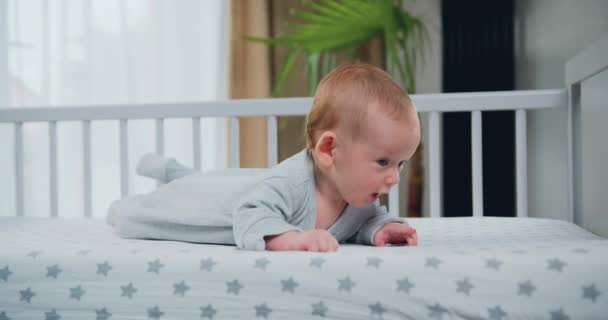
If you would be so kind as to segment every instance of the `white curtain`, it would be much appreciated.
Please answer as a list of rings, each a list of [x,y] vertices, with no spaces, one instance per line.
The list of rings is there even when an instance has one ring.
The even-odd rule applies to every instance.
[[[227,52],[227,3],[223,0],[102,0],[0,0],[0,42],[0,49],[8,54],[0,54],[0,87],[0,107],[44,106],[85,105],[215,100],[226,98]],[[100,121],[92,123],[92,204],[94,217],[103,217],[109,203],[120,196],[118,121]],[[83,156],[81,123],[59,122],[58,126],[59,216],[83,216]],[[48,128],[46,123],[24,124],[25,216],[49,216],[49,157]],[[154,120],[130,121],[129,133],[131,182],[130,193],[146,192],[154,188],[155,182],[134,175],[135,163],[141,154],[155,150]],[[226,119],[204,119],[201,124],[202,158],[201,169],[206,170],[227,167]],[[0,125],[0,215],[15,215],[14,189],[13,128],[7,125]],[[166,120],[165,154],[192,166],[191,120]]]

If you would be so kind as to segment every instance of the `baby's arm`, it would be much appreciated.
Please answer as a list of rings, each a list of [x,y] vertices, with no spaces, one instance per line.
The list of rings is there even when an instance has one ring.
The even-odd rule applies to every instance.
[[[319,229],[316,229],[305,232],[291,231],[278,235],[264,237],[267,250],[276,251],[305,251],[324,252],[337,251],[339,246],[338,241],[327,230]]]

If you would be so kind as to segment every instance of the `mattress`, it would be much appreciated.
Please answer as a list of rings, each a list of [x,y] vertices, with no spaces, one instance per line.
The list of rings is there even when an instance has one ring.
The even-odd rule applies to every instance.
[[[103,319],[373,319],[605,319],[608,309],[608,241],[567,222],[532,218],[421,218],[408,220],[418,231],[420,244],[416,247],[371,247],[356,245],[343,245],[334,253],[284,252],[256,252],[240,250],[232,246],[212,245],[167,241],[120,239],[102,220],[86,219],[11,218],[0,218],[0,319]]]

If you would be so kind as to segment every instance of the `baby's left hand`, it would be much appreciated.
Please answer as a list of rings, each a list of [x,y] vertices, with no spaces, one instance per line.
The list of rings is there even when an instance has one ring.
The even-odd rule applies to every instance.
[[[402,245],[417,246],[418,242],[417,234],[415,229],[404,223],[388,223],[379,229],[374,236],[373,242],[375,246],[383,246],[387,244]]]

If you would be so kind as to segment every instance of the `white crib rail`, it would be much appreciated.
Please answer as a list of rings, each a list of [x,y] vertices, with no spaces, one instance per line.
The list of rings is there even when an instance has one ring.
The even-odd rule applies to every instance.
[[[121,196],[129,194],[129,178],[128,171],[129,155],[128,136],[129,120],[140,119],[156,119],[156,153],[164,153],[164,120],[172,118],[190,118],[193,122],[192,136],[194,165],[199,170],[201,157],[200,132],[200,119],[206,117],[229,117],[231,122],[230,157],[230,166],[239,167],[239,118],[246,116],[266,116],[268,126],[268,161],[270,166],[277,164],[277,116],[306,115],[312,102],[312,98],[281,98],[277,99],[253,99],[204,102],[126,105],[73,106],[44,108],[0,108],[0,123],[13,123],[15,132],[15,163],[16,215],[24,216],[23,163],[23,123],[40,121],[49,123],[50,159],[50,211],[52,217],[57,217],[57,145],[56,122],[71,121],[82,121],[84,164],[84,210],[86,218],[91,216],[91,122],[101,120],[117,120],[120,124],[120,147]],[[441,114],[445,112],[470,111],[472,118],[472,131],[473,187],[474,215],[483,216],[482,161],[482,131],[481,112],[501,110],[516,110],[516,150],[517,216],[527,216],[526,125],[525,111],[533,109],[563,107],[567,106],[567,92],[563,90],[535,90],[531,91],[515,91],[411,95],[419,113],[429,113],[428,135],[429,139],[428,179],[430,186],[430,216],[441,217],[441,166],[439,154],[441,145],[440,136]],[[399,188],[395,186],[389,195],[389,211],[396,216],[399,211]]]

